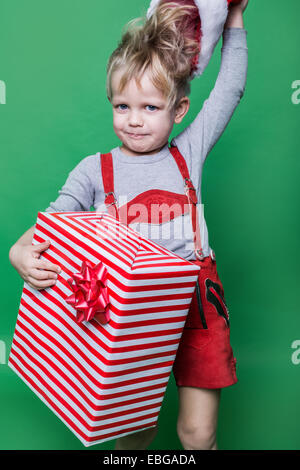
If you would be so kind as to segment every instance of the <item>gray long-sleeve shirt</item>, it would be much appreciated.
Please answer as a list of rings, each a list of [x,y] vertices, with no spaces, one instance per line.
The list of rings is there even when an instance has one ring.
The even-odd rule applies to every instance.
[[[172,140],[171,144],[176,145],[186,160],[190,175],[196,190],[198,201],[197,207],[200,224],[200,233],[203,250],[205,256],[209,255],[211,249],[209,245],[207,226],[202,212],[201,189],[202,168],[208,154],[224,131],[245,90],[248,63],[247,32],[244,28],[226,28],[223,33],[223,44],[221,50],[221,63],[219,73],[215,85],[208,98],[204,102],[201,110],[191,124]],[[173,158],[166,144],[158,153],[150,155],[133,156],[125,155],[119,147],[112,149],[114,173],[114,187],[119,206],[130,201],[142,192],[152,189],[157,189],[184,194],[183,179]],[[100,158],[100,151],[94,155],[90,155],[82,159],[79,163],[70,173],[57,198],[45,211],[49,212],[72,211],[89,211],[92,205],[98,211],[107,211],[104,202],[105,197],[101,173]],[[192,228],[190,215],[186,214],[161,224],[131,223],[130,226],[152,240],[188,260],[195,260]]]

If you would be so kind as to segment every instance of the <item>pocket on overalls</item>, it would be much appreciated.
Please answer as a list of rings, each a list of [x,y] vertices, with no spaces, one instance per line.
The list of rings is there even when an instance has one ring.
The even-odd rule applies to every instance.
[[[197,301],[198,311],[200,316],[201,322],[203,329],[208,329],[204,311],[202,302],[201,297],[200,287],[199,282],[199,278],[198,278],[196,283],[196,287],[195,292],[196,290]]]
[[[229,310],[226,303],[223,286],[218,274],[216,265],[216,261],[212,261],[211,267],[208,271],[204,279],[202,279],[203,284],[203,288],[205,292],[204,309],[206,313],[206,317],[207,323],[209,328],[217,328],[222,327],[229,328]]]
[[[203,301],[202,303],[200,284],[201,281],[200,272],[196,282],[195,290],[194,291],[192,300],[188,314],[185,325],[185,328],[201,329],[206,330],[208,329],[207,323],[203,306]]]

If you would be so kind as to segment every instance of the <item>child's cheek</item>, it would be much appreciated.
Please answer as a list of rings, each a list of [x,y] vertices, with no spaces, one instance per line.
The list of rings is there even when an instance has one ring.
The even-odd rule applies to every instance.
[[[115,114],[113,120],[113,126],[115,130],[120,129],[123,127],[124,122],[124,118],[122,116]]]

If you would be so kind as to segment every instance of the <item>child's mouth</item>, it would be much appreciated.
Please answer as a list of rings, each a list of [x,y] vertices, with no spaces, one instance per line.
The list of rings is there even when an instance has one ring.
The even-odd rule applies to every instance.
[[[131,138],[136,139],[141,139],[147,135],[148,134],[141,134],[127,133]]]

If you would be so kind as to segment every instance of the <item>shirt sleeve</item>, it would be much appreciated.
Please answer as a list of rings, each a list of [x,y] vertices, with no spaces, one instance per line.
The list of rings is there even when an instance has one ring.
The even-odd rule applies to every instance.
[[[204,162],[208,154],[223,133],[243,95],[245,90],[248,64],[247,31],[243,28],[235,28],[225,28],[223,32],[223,42],[221,50],[221,60],[220,69],[214,87],[209,96],[204,102],[202,108],[194,120],[186,129],[173,139],[178,147],[188,158],[195,172],[196,170],[200,172],[200,167]]]
[[[95,174],[95,156],[88,156],[79,162],[77,166],[70,172],[63,186],[58,192],[59,195],[55,201],[50,203],[49,207],[45,208],[45,212],[77,211],[89,211],[94,202],[95,189],[91,177],[91,175]]]

